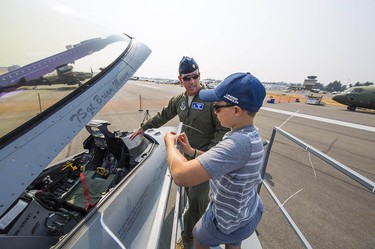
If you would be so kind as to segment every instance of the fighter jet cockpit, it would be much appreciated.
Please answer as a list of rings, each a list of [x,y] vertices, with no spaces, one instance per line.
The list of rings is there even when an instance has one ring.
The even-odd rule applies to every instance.
[[[143,234],[160,233],[159,228],[150,226],[164,207],[159,204],[162,189],[166,188],[167,167],[163,137],[166,130],[149,130],[141,137],[130,140],[131,131],[110,130],[110,121],[96,119],[95,116],[129,80],[152,52],[146,45],[132,37],[104,26],[59,2],[39,0],[1,1],[0,27],[2,34],[0,53],[0,175],[0,248],[99,248],[114,248],[120,244],[125,248],[145,248]],[[86,134],[80,151],[69,154],[62,160],[56,158],[82,130]]]
[[[109,122],[101,120],[92,120],[85,126],[89,134],[83,145],[85,151],[68,159],[58,163],[46,170],[38,177],[33,182],[25,191],[27,197],[35,198],[38,203],[47,207],[51,211],[63,207],[67,210],[73,210],[83,216],[90,211],[103,196],[107,194],[109,190],[115,186],[140,162],[137,158],[138,153],[147,153],[147,147],[152,143],[147,139],[136,138],[134,141],[130,141],[128,132],[117,132],[113,133],[108,130]],[[55,233],[58,228],[54,227]]]

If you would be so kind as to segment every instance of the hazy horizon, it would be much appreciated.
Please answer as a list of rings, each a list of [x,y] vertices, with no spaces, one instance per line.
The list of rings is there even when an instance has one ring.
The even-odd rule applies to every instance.
[[[185,2],[177,0],[147,1],[143,0],[135,1],[111,0],[105,1],[93,0],[89,1],[59,0],[59,2],[89,16],[97,22],[111,29],[125,33],[141,41],[151,48],[152,53],[135,75],[143,77],[177,79],[179,62],[183,56],[193,57],[199,65],[202,79],[211,78],[221,80],[233,72],[250,72],[263,82],[303,83],[307,76],[316,75],[318,82],[325,85],[338,80],[344,85],[369,82],[375,82],[374,58],[375,30],[375,0],[265,0],[261,1],[249,0],[228,1],[224,0],[189,1]],[[23,13],[16,17],[25,23],[33,19],[28,13]],[[41,29],[46,29],[45,25],[33,26],[33,33]],[[72,30],[80,28],[78,23]]]

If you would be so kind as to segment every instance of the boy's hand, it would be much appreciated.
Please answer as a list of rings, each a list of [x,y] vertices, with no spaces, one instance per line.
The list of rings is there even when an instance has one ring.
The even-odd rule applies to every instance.
[[[174,131],[170,131],[166,133],[164,137],[164,141],[166,145],[167,146],[171,145],[174,146],[176,144],[177,136],[175,132]]]
[[[185,153],[189,155],[189,156],[193,156],[194,152],[194,150],[191,146],[189,142],[188,138],[185,133],[182,133],[178,135],[178,139],[177,140],[181,148],[184,152]]]

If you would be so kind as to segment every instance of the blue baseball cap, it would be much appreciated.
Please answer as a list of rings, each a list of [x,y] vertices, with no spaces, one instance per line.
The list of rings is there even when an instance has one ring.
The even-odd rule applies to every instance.
[[[195,71],[199,68],[197,63],[196,63],[194,59],[184,55],[179,64],[179,74],[186,74],[191,73]]]
[[[264,87],[260,81],[255,77],[249,73],[234,73],[225,78],[215,89],[202,89],[199,93],[199,97],[204,101],[210,102],[221,101],[225,101],[234,104],[238,106],[242,109],[252,112],[258,112],[263,103],[263,101],[266,95],[266,91]]]

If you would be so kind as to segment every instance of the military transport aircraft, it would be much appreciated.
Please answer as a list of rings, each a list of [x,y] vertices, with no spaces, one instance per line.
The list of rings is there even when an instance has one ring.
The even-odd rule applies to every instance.
[[[358,106],[358,108],[375,109],[375,87],[373,86],[355,86],[357,87],[352,87],[343,92],[332,97],[332,99],[339,103],[346,105],[347,105],[347,110],[354,111],[355,111]]]

